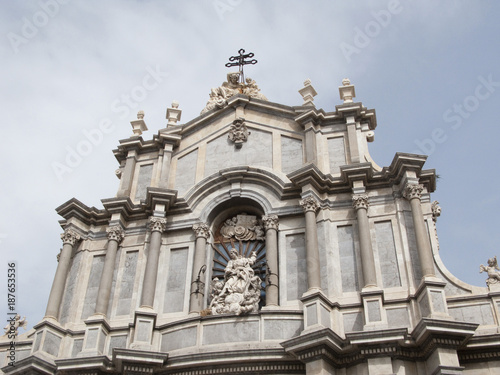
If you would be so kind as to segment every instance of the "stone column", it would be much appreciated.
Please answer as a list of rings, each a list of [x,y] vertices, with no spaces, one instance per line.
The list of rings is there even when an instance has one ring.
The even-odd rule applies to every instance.
[[[210,235],[210,233],[208,225],[204,223],[193,224],[193,229],[195,233],[196,239],[194,259],[193,264],[190,301],[190,313],[199,313],[203,308],[204,294],[205,284],[201,279],[201,270],[204,265],[205,267],[206,253],[206,248],[207,240]],[[198,275],[200,275],[200,280],[198,280]]]
[[[119,245],[124,238],[124,233],[121,226],[117,225],[112,227],[107,228],[108,241],[105,259],[99,287],[95,311],[96,314],[106,315],[108,307],[110,294],[117,251]]]
[[[421,197],[423,189],[423,186],[419,184],[406,184],[403,194],[405,198],[409,200],[411,208],[415,231],[417,247],[423,277],[428,276],[435,276],[433,257],[428,234],[421,206]]]
[[[359,234],[362,269],[364,284],[364,288],[371,287],[376,287],[377,285],[374,256],[372,246],[367,212],[368,206],[368,196],[364,193],[359,195],[353,195],[352,199],[353,201],[353,206],[356,210]]]
[[[266,232],[266,257],[269,276],[266,282],[266,306],[279,306],[279,283],[278,260],[278,240],[277,235],[279,224],[278,215],[266,215],[261,218]]]
[[[126,197],[130,195],[132,184],[136,163],[136,158],[137,152],[134,150],[129,150],[127,156],[125,167],[122,174],[120,188],[117,194],[118,197]]]
[[[316,212],[319,208],[319,204],[316,199],[311,196],[301,199],[300,204],[305,212],[306,231],[305,235],[306,241],[306,260],[307,266],[308,290],[315,289],[321,289],[320,265],[316,217]]]
[[[144,277],[140,306],[153,308],[154,297],[155,293],[157,277],[158,267],[162,235],[166,228],[166,219],[158,217],[150,217],[149,222],[149,226],[152,233],[150,238],[149,249]]]
[[[56,272],[50,293],[45,316],[51,318],[58,319],[59,312],[68,273],[70,265],[73,247],[80,238],[80,235],[70,229],[66,229],[64,233],[60,235],[63,242],[63,247],[58,259],[58,264]]]

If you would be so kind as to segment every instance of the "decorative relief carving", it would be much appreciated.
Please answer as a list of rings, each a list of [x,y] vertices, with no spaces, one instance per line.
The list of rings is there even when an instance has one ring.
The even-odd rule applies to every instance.
[[[357,195],[353,195],[352,197],[353,207],[357,210],[362,208],[367,209],[369,205],[368,198],[369,200],[368,195],[364,194],[361,194]]]
[[[406,184],[405,188],[404,189],[403,196],[408,200],[410,200],[416,198],[421,199],[422,194],[423,190],[423,185],[417,184]]]
[[[265,239],[264,235],[264,231],[262,227],[259,223],[256,217],[251,215],[242,214],[226,220],[221,228],[220,232],[223,237],[229,239],[233,238],[237,240],[247,241],[258,240],[262,241]]]
[[[306,212],[311,211],[316,212],[319,208],[320,206],[318,202],[314,197],[310,196],[307,197],[299,201],[300,207],[301,205],[305,213]]]
[[[262,221],[264,228],[266,231],[270,229],[278,230],[279,224],[279,220],[277,215],[266,215],[262,217]]]
[[[118,225],[114,226],[113,226],[106,229],[108,240],[112,240],[117,241],[119,245],[120,244],[124,238],[125,236],[123,229]]]
[[[431,206],[433,221],[436,222],[438,217],[441,215],[441,207],[439,206],[439,202],[436,200],[432,202]]]
[[[261,93],[254,79],[247,78],[244,83],[239,82],[240,78],[240,72],[227,73],[227,81],[223,83],[220,87],[212,88],[209,95],[209,99],[205,107],[201,112],[201,114],[206,113],[206,112],[215,108],[221,109],[227,106],[227,99],[237,94],[243,94],[253,98],[267,101],[267,98]]]
[[[192,228],[195,233],[196,238],[200,237],[207,238],[210,236],[210,233],[208,225],[204,223],[196,223],[198,224],[194,224]]]
[[[211,295],[212,299],[209,308],[213,315],[232,313],[239,315],[254,311],[258,311],[258,305],[259,305],[262,281],[259,276],[256,276],[254,271],[251,266],[255,263],[257,257],[254,251],[248,259],[239,254],[235,248],[230,250],[230,259],[225,269],[224,281],[219,280],[217,277],[212,280],[211,291]]]
[[[167,220],[164,218],[154,217],[150,217],[149,220],[149,227],[152,232],[155,231],[164,232],[166,228],[166,224]]]
[[[487,286],[490,287],[491,285],[500,283],[500,269],[498,266],[497,260],[496,256],[493,258],[488,259],[488,266],[480,265],[480,273],[485,272],[487,273],[488,277],[486,281]]]
[[[231,126],[228,134],[228,138],[234,143],[236,148],[241,148],[243,143],[246,142],[250,133],[247,128],[244,122],[245,118],[239,118],[235,120]]]
[[[81,239],[80,235],[78,233],[71,229],[66,229],[61,235],[61,239],[64,245],[65,243],[69,244],[73,246],[77,241]]]

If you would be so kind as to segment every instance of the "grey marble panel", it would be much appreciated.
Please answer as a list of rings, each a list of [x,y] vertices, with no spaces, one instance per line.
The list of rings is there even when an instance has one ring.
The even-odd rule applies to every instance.
[[[272,168],[272,133],[262,131],[255,129],[249,129],[251,133],[248,137],[247,143],[245,141],[240,149],[236,148],[233,143],[228,140],[227,133],[220,136],[207,144],[205,168],[205,176],[208,176],[222,169],[241,165],[260,166]]]
[[[96,301],[99,285],[104,263],[104,255],[93,256],[91,270],[88,282],[87,287],[81,318],[83,320],[87,319],[90,316],[95,312]]]
[[[299,336],[303,329],[303,320],[295,319],[264,319],[264,340],[285,340],[294,337]]]
[[[122,248],[119,248],[117,251],[113,273],[112,282],[108,304],[107,312],[107,316],[110,316],[110,314],[112,307],[116,291],[117,274],[119,268],[121,255],[123,254]]]
[[[260,334],[259,331],[259,321],[235,321],[235,322],[216,324],[207,325],[203,327],[203,333],[202,344],[206,345],[236,342],[244,342],[259,341]]]
[[[323,305],[320,305],[321,324],[326,327],[330,328],[331,324],[330,313]]]
[[[478,323],[484,325],[493,325],[495,324],[492,311],[492,307],[488,304],[482,304],[484,305],[479,305],[456,307],[449,307],[449,313],[455,320],[474,323]]]
[[[282,136],[281,139],[282,160],[282,164],[281,168],[284,173],[287,174],[295,170],[300,168],[303,164],[303,156],[302,141],[300,140],[284,136]]]
[[[51,332],[47,331],[45,335],[45,337],[43,347],[43,351],[44,351],[52,355],[57,357],[59,353],[60,343],[61,345],[62,338],[56,335]]]
[[[84,348],[88,349],[91,349],[96,348],[98,338],[100,329],[96,328],[92,328],[94,329],[89,329],[87,333],[86,347]]]
[[[124,268],[122,276],[120,283],[120,289],[119,298],[116,315],[127,315],[130,313],[136,273],[138,257],[138,251],[126,252],[126,259],[124,264]]]
[[[184,305],[184,300],[186,284],[186,277],[188,257],[188,248],[183,248],[181,249],[175,249],[171,250],[168,272],[167,283],[164,302],[164,312],[170,313],[171,312],[179,312],[183,311]]]
[[[176,174],[175,181],[175,190],[176,188],[181,196],[190,189],[195,183],[196,173],[198,154],[198,149],[178,159],[177,164]]]
[[[327,296],[329,294],[328,281],[331,274],[329,271],[329,261],[328,263],[329,252],[331,252],[331,245],[326,238],[326,228],[327,222],[322,221],[317,224],[318,240],[318,244],[320,260],[320,265],[321,287],[323,291]]]
[[[66,282],[63,300],[61,309],[60,318],[60,322],[63,324],[68,322],[69,314],[77,282],[80,264],[82,253],[78,252],[74,256],[69,274]]]
[[[345,152],[344,137],[337,137],[335,138],[328,138],[328,147],[329,159],[330,171],[332,174],[339,173],[340,169],[339,167],[346,164],[346,157]]]
[[[369,301],[365,304],[367,305],[368,313],[368,317],[370,322],[376,322],[381,321],[380,305],[378,301]]]
[[[410,328],[410,324],[408,312],[407,308],[396,308],[392,309],[387,309],[386,311],[388,323],[389,327],[403,327]]]
[[[73,358],[77,356],[77,354],[81,352],[83,348],[83,345],[84,339],[75,339],[73,343],[72,352],[71,356],[73,357]]]
[[[114,348],[126,348],[127,342],[127,335],[118,335],[114,336],[110,336],[110,342],[109,347],[108,354],[111,358],[113,351]]]
[[[378,252],[381,271],[382,275],[383,285],[386,288],[401,286],[401,282],[393,233],[392,225],[391,221],[376,222],[375,225],[376,241]]]
[[[404,211],[404,217],[406,225],[406,229],[408,240],[410,259],[412,264],[412,268],[414,275],[414,280],[416,285],[419,285],[421,279],[423,275],[422,274],[416,241],[416,238],[414,225],[412,215],[410,211]]]
[[[431,311],[429,304],[429,301],[426,295],[419,301],[419,304],[420,310],[422,317],[427,317],[430,315]]]
[[[444,299],[444,297],[442,293],[438,291],[431,291],[430,293],[432,304],[433,310],[437,312],[445,312]]]
[[[304,292],[306,292],[308,288],[307,277],[306,254],[305,243],[305,237],[304,233],[286,235],[286,273],[287,301],[296,300],[300,298]]]
[[[137,341],[148,342],[150,342],[151,331],[151,327],[152,323],[153,322],[147,321],[138,320],[137,325]]]
[[[306,307],[307,315],[307,326],[312,326],[310,325],[318,324],[317,307],[316,303]]]
[[[338,240],[341,271],[342,287],[343,292],[353,292],[359,290],[359,286],[357,266],[357,262],[355,252],[353,226],[341,226],[337,228],[338,234]]]
[[[151,184],[153,167],[153,164],[147,164],[139,166],[139,172],[136,192],[135,197],[136,200],[146,199],[147,189]]]
[[[362,331],[364,322],[363,321],[363,317],[361,313],[360,312],[356,312],[354,313],[349,313],[343,314],[343,318],[344,330],[346,333],[349,332]]]
[[[33,352],[35,352],[39,350],[42,338],[43,332],[43,331],[41,332],[37,332],[35,340],[33,347]]]
[[[29,356],[30,356],[31,349],[23,350],[17,350],[17,348],[15,354],[16,362],[17,362],[23,359],[28,357]]]
[[[189,327],[186,328],[166,333],[162,335],[161,346],[161,352],[168,352],[174,350],[195,346],[197,339],[197,327]]]

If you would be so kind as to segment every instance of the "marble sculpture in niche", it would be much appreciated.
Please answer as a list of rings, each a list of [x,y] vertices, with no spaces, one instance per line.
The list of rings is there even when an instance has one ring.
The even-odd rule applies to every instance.
[[[201,112],[201,115],[215,108],[221,109],[227,106],[227,99],[237,94],[243,94],[249,96],[249,97],[267,101],[267,98],[261,93],[254,79],[246,78],[245,83],[239,82],[240,74],[239,72],[227,73],[227,81],[220,86],[212,89],[209,95],[209,99],[205,107]]]

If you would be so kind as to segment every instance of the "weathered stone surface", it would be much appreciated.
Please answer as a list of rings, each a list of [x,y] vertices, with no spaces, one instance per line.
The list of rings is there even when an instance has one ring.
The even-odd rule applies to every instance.
[[[161,342],[161,350],[164,352],[168,352],[174,350],[195,346],[197,339],[197,327],[189,327],[187,328],[181,329],[163,334]]]
[[[287,300],[298,300],[307,289],[307,275],[306,260],[305,235],[302,233],[287,235],[286,238],[286,274],[288,275],[287,288]]]
[[[108,355],[112,357],[113,349],[116,348],[125,348],[127,343],[127,335],[114,335],[109,338],[109,344]]]
[[[182,248],[180,249],[173,249],[170,253],[170,257],[165,297],[164,302],[164,312],[168,313],[173,312],[178,312],[183,310],[184,304],[186,281],[186,273],[188,257],[188,248]]]
[[[281,168],[283,173],[287,174],[301,167],[303,163],[303,156],[302,141],[298,139],[282,136],[281,139],[281,157],[282,163]]]
[[[388,288],[401,286],[400,275],[394,240],[394,238],[391,221],[376,222],[375,225],[376,241],[379,257],[379,261],[382,275],[383,287]]]
[[[407,308],[405,307],[403,308],[398,308],[388,309],[386,310],[387,320],[390,327],[395,327],[393,328],[402,327],[410,328],[410,322]]]
[[[119,299],[118,301],[116,315],[127,315],[130,313],[131,309],[132,298],[134,289],[136,271],[138,259],[138,251],[131,251],[124,254],[126,258],[123,268],[124,267],[120,285]]]
[[[191,152],[177,160],[177,166],[175,180],[175,187],[178,191],[181,196],[190,188],[195,184],[196,171],[198,155],[198,150],[196,150]]]
[[[303,329],[303,321],[296,319],[264,319],[264,340],[285,340],[299,335]]]
[[[337,228],[338,234],[340,262],[342,283],[342,288],[343,292],[353,292],[359,290],[359,286],[357,264],[354,242],[354,231],[352,226],[342,226]]]
[[[72,265],[66,283],[63,299],[60,318],[60,322],[64,324],[68,321],[69,316],[73,301],[73,298],[75,294],[75,289],[77,285],[81,256],[82,258],[82,253],[80,252],[74,256]]]
[[[340,166],[347,164],[346,162],[346,158],[344,141],[344,137],[336,137],[334,138],[330,138],[327,140],[328,146],[330,173],[335,174],[340,172]]]
[[[83,348],[83,344],[84,340],[82,339],[75,339],[73,343],[71,354],[71,355],[73,358],[77,356],[77,354],[81,352]]]
[[[151,185],[153,166],[153,164],[144,164],[139,167],[139,170],[136,189],[135,200],[140,200],[146,198],[146,194],[147,188]]]
[[[408,239],[409,250],[414,277],[414,281],[417,286],[419,284],[422,277],[422,273],[418,251],[416,241],[415,233],[415,229],[411,212],[405,210],[404,214],[404,218],[406,227],[406,231]]]
[[[88,281],[82,312],[81,319],[84,320],[93,314],[95,310],[96,300],[99,286],[100,278],[102,273],[104,262],[104,255],[100,255],[98,256],[94,256],[92,260],[92,265]]]
[[[61,337],[58,336],[49,331],[47,331],[45,335],[45,337],[43,347],[43,351],[44,351],[54,356],[58,356],[61,342],[62,341]]]
[[[205,345],[239,342],[259,341],[260,334],[259,329],[259,321],[240,321],[236,322],[216,324],[212,324],[204,326],[203,333],[202,344]]]
[[[349,332],[362,331],[363,329],[363,323],[364,325],[362,313],[358,312],[354,312],[356,313],[347,313],[343,314],[343,320],[344,330],[346,333]]]
[[[482,304],[478,305],[456,307],[449,307],[449,313],[454,319],[458,321],[473,322],[478,323],[484,325],[493,325],[495,324],[492,310],[492,306],[488,304]]]

